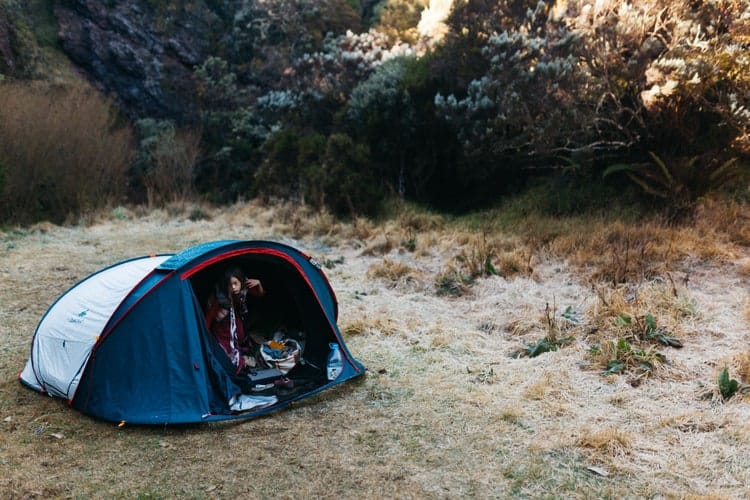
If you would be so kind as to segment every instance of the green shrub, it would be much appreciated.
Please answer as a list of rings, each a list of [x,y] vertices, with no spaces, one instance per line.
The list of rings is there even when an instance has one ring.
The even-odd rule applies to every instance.
[[[302,197],[303,178],[298,164],[300,135],[298,131],[290,128],[285,128],[273,135],[266,143],[263,148],[264,159],[257,171],[254,182],[254,191],[260,196],[265,198],[280,197]]]
[[[376,211],[384,196],[381,185],[375,176],[370,163],[370,149],[365,145],[356,143],[352,138],[345,134],[333,134],[327,140],[322,171],[319,176],[311,181],[315,181],[322,193],[325,204],[335,212],[354,216],[360,214],[371,215]]]
[[[721,372],[718,378],[718,384],[721,395],[724,400],[728,400],[737,392],[739,388],[739,384],[737,380],[731,379],[728,373],[728,369],[725,367]]]
[[[741,168],[737,164],[737,157],[722,161],[712,155],[697,156],[675,159],[668,164],[655,153],[649,152],[652,162],[633,164],[617,164],[609,166],[603,173],[603,177],[624,174],[645,193],[661,201],[672,218],[679,218],[690,214],[695,207],[697,200],[711,191],[735,185],[742,176]]]
[[[337,214],[350,215],[374,213],[383,197],[383,192],[371,170],[369,159],[369,150],[366,145],[359,144],[346,134],[333,134],[328,137],[318,134],[306,135],[292,129],[284,129],[272,137],[265,146],[266,158],[256,174],[254,189],[257,194],[267,198],[275,196],[297,198],[318,208],[327,207]]]
[[[602,374],[607,375],[632,372],[640,376],[650,376],[660,370],[667,361],[666,357],[661,353],[651,348],[645,350],[632,345],[625,339],[621,338],[617,340],[609,340],[599,345],[595,345],[590,349],[589,353],[603,369]]]

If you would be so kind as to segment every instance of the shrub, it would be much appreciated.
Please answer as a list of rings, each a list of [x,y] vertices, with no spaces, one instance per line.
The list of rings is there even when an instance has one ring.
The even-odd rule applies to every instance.
[[[621,338],[616,341],[610,340],[592,347],[589,352],[592,357],[605,375],[620,374],[627,372],[633,372],[639,377],[648,377],[658,372],[667,362],[666,356],[652,348],[643,349],[633,345],[625,339]]]
[[[545,2],[506,1],[504,7],[524,12],[514,19],[508,20],[504,9],[493,10],[482,2],[471,2],[452,15],[454,28],[468,30],[453,34],[453,43],[462,46],[480,61],[468,84],[449,94],[439,93],[435,98],[437,110],[455,124],[466,154],[473,158],[513,159],[516,165],[523,166],[523,155],[539,159],[583,146],[590,135],[586,129],[589,119],[587,107],[577,105],[583,76],[577,68],[576,50],[577,37],[557,20],[552,20]],[[445,57],[457,56],[454,50],[446,50]],[[479,15],[489,9],[487,18]]]
[[[254,190],[265,199],[276,197],[297,198],[303,197],[303,173],[299,167],[300,135],[299,131],[291,128],[281,130],[272,136],[263,147],[264,159],[256,174],[254,182]],[[307,139],[309,144],[314,143],[322,144],[326,138],[317,134]],[[310,151],[308,151],[308,162],[310,158]]]
[[[3,220],[26,223],[44,219],[59,222],[88,210],[122,203],[127,183],[127,173],[133,157],[132,129],[120,120],[111,102],[83,84],[59,87],[30,84],[5,84],[0,87],[0,163],[5,166],[5,178],[0,205],[0,216]]]
[[[327,141],[322,169],[310,176],[310,181],[320,195],[320,201],[337,213],[355,216],[359,214],[375,214],[380,201],[384,198],[382,187],[378,182],[371,169],[369,148],[365,145],[359,144],[346,134],[332,134]]]
[[[184,201],[192,197],[194,190],[194,171],[200,151],[201,132],[194,130],[178,130],[172,122],[146,119],[137,122],[139,137],[138,159],[136,163],[136,183],[144,187],[148,206],[162,206],[171,202]]]
[[[255,178],[255,192],[266,198],[278,196],[295,198],[311,203],[317,208],[328,208],[341,215],[373,214],[383,196],[382,190],[372,172],[369,160],[369,150],[365,145],[359,144],[346,134],[333,134],[328,137],[318,134],[307,135],[292,129],[285,129],[273,136],[266,145],[266,157]]]
[[[417,28],[421,15],[423,9],[429,4],[429,0],[385,0],[380,10],[379,21],[377,25],[377,29],[386,34],[395,41],[404,41],[413,44],[419,40],[419,33]]]
[[[628,164],[617,164],[609,166],[603,173],[604,177],[619,173],[625,174],[646,193],[662,201],[669,219],[679,219],[692,214],[698,199],[710,192],[736,183],[741,176],[741,170],[736,163],[737,158],[732,158],[722,163],[716,158],[694,156],[688,159],[678,158],[669,165],[655,153],[649,152],[654,163]]]
[[[454,125],[470,167],[456,172],[454,177],[471,179],[470,189],[495,182],[495,194],[506,181],[524,178],[524,171],[565,167],[565,161],[584,162],[599,169],[614,163],[651,163],[647,152],[652,151],[667,164],[700,172],[691,178],[708,178],[734,156],[750,154],[750,78],[750,59],[744,50],[750,30],[750,3],[729,1],[705,2],[636,0],[632,2],[574,0],[554,3],[529,0],[505,0],[501,2],[474,0],[456,5],[447,23],[452,27],[446,43],[436,51],[436,67],[447,83],[435,98],[437,111]],[[701,195],[690,192],[689,199]]]
[[[353,90],[347,106],[349,118],[354,129],[373,146],[379,160],[383,166],[381,170],[384,181],[393,187],[402,197],[405,193],[407,159],[410,155],[412,138],[418,122],[416,111],[411,101],[410,95],[403,87],[402,83],[405,66],[403,58],[397,58],[388,61],[377,67],[373,73]]]
[[[728,373],[728,369],[726,367],[722,369],[718,378],[718,385],[721,395],[724,400],[728,400],[737,392],[739,388],[739,384],[737,380],[731,379]]]
[[[469,287],[474,280],[469,276],[462,275],[459,271],[454,268],[447,268],[437,276],[434,283],[437,295],[442,296],[446,295],[456,297],[464,296],[469,291]]]

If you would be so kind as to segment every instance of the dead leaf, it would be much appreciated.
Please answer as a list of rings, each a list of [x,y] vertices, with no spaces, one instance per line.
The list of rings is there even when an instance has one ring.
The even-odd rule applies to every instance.
[[[603,477],[607,477],[609,476],[609,472],[603,468],[595,466],[589,466],[588,465],[587,470]]]

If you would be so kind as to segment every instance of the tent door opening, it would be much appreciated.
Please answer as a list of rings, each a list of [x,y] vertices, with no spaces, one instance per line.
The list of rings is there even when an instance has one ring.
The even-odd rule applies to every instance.
[[[248,254],[233,257],[215,262],[189,277],[190,284],[204,315],[205,332],[210,348],[226,373],[241,390],[243,395],[274,398],[276,402],[282,402],[312,391],[326,384],[325,367],[330,342],[336,342],[336,335],[315,294],[308,283],[292,264],[273,255]],[[227,300],[226,275],[237,268],[245,277],[259,280],[265,292],[261,297],[248,295],[241,305],[233,300],[234,320],[242,330],[242,338],[236,338],[236,347],[243,358],[239,365],[227,348],[226,337],[222,343],[216,319],[208,316],[217,301]],[[298,352],[296,359],[287,360],[285,366],[277,366],[276,355],[281,359],[296,348]]]

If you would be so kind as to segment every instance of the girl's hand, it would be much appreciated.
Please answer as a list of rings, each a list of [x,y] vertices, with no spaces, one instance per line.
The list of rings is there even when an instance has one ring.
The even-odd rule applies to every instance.
[[[222,308],[218,310],[216,314],[216,318],[218,321],[222,321],[227,316],[229,312],[228,309]]]
[[[245,285],[248,291],[252,296],[259,297],[265,295],[265,291],[261,283],[258,279],[249,278],[245,280]]]

